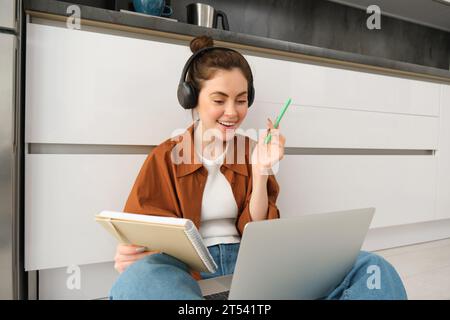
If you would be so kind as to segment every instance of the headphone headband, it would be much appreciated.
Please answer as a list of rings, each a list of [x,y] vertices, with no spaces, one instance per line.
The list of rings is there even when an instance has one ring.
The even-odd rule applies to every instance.
[[[178,100],[181,106],[186,109],[192,109],[197,105],[198,93],[196,89],[190,82],[186,81],[186,77],[189,70],[194,60],[202,54],[208,51],[217,50],[215,49],[231,51],[240,54],[239,52],[233,49],[225,47],[205,47],[192,54],[190,58],[187,61],[182,71],[181,77],[179,83],[177,93]],[[248,106],[249,108],[253,102],[254,98],[253,75],[250,69],[250,76],[251,78],[248,84]]]

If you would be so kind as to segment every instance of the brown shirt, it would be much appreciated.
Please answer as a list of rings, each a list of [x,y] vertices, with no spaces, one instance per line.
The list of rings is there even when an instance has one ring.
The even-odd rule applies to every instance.
[[[202,197],[208,174],[206,170],[198,159],[194,150],[194,125],[191,125],[183,134],[165,141],[153,149],[147,157],[136,179],[133,187],[125,205],[124,212],[163,216],[184,218],[192,220],[196,227],[200,229]],[[245,136],[236,135],[226,152],[235,152],[231,156],[227,155],[220,169],[222,173],[230,184],[238,209],[236,224],[239,234],[243,234],[245,225],[252,220],[250,215],[249,204],[252,192],[252,166],[249,160],[254,141]],[[267,219],[274,219],[279,218],[279,211],[275,203],[279,193],[279,186],[274,176],[270,175],[267,182],[268,200],[268,208]],[[174,155],[183,157],[189,161],[182,162],[179,157],[174,159]],[[246,141],[244,150],[242,141]]]

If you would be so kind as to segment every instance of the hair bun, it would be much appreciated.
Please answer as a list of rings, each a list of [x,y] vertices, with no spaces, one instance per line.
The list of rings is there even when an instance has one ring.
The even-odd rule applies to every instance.
[[[203,36],[199,36],[192,39],[190,43],[190,48],[193,54],[200,50],[206,47],[212,47],[214,46],[214,42],[212,38],[208,36],[202,35]]]

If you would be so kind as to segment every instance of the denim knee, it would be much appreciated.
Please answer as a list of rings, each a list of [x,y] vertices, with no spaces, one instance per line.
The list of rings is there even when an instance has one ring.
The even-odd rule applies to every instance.
[[[384,272],[391,273],[398,276],[398,275],[394,267],[386,260],[381,256],[377,254],[370,252],[364,251],[360,251],[355,264],[355,267],[362,269],[365,273],[369,274],[373,272],[379,270]]]
[[[192,278],[186,265],[180,261],[166,254],[155,254],[145,257],[128,266],[126,270],[121,274],[112,287],[109,295],[111,300],[132,299],[140,300],[141,299],[165,299],[169,300],[176,299],[202,299],[201,291],[195,279]]]
[[[360,251],[359,255],[358,255],[356,263],[358,263],[362,266],[368,267],[373,266],[378,266],[378,267],[386,269],[390,271],[394,271],[396,274],[395,268],[386,260],[381,256],[375,253],[364,251]]]
[[[381,256],[372,252],[361,251],[358,256],[355,266],[362,273],[366,273],[366,286],[375,292],[375,289],[381,290],[380,297],[387,299],[407,299],[407,295],[401,279],[395,268],[385,259]]]

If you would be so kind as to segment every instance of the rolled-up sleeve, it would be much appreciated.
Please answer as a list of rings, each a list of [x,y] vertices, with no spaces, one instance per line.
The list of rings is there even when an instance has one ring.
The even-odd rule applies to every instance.
[[[268,206],[267,219],[276,219],[280,218],[279,210],[276,205],[276,201],[279,193],[279,186],[274,175],[269,175],[267,183],[268,202]],[[238,218],[237,225],[238,230],[241,236],[243,235],[245,225],[252,220],[249,209],[251,196],[252,184],[252,180],[250,177],[249,182],[248,191],[246,197],[245,205],[243,210],[240,214]]]
[[[128,197],[123,212],[151,215],[174,217],[178,217],[176,208],[177,198],[173,185],[170,172],[162,154],[155,148],[147,157],[141,168]]]

